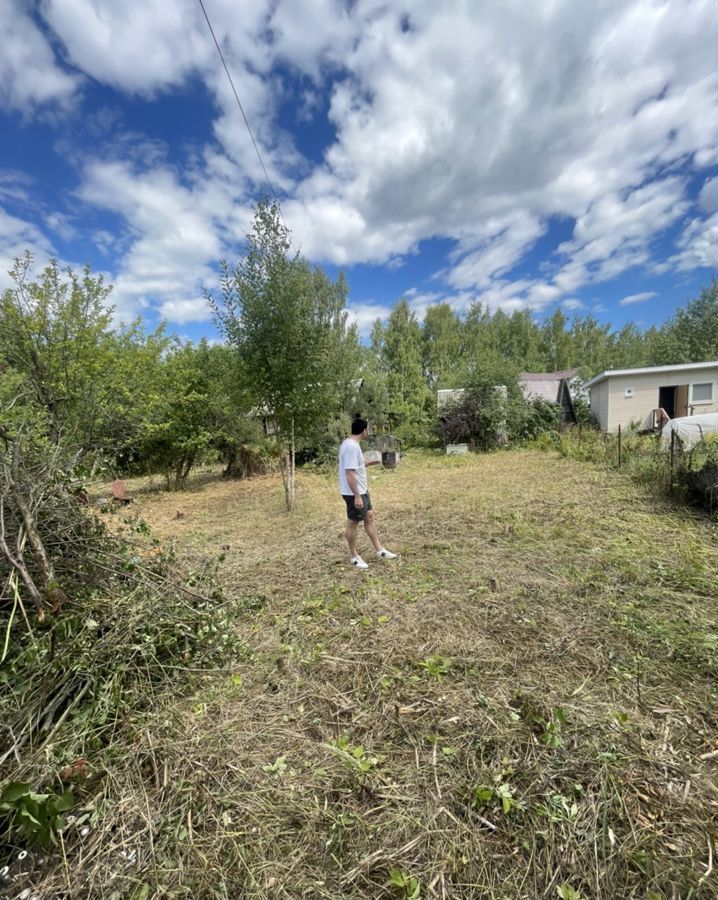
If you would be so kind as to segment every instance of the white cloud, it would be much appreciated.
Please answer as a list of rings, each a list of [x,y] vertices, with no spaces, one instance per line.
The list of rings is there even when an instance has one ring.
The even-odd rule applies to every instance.
[[[680,251],[669,259],[663,268],[675,268],[680,271],[702,268],[710,268],[718,271],[718,212],[706,219],[695,218],[688,222],[677,242]]]
[[[715,213],[718,209],[718,176],[705,180],[699,195],[699,205],[703,212],[710,214]]]
[[[656,292],[641,292],[636,294],[630,295],[625,297],[619,301],[619,306],[626,306],[644,302],[656,296]]]
[[[60,212],[55,211],[48,213],[45,217],[45,224],[48,229],[66,241],[73,239],[78,234],[76,226],[71,217]]]
[[[159,311],[161,318],[173,323],[184,324],[188,322],[206,321],[211,318],[211,311],[204,297],[165,300],[161,305]]]
[[[604,0],[601,4],[488,0],[479,7],[456,0],[346,3],[342,0],[212,0],[206,5],[274,185],[288,194],[282,209],[299,247],[315,262],[398,264],[429,237],[448,237],[457,243],[442,277],[458,295],[457,309],[476,299],[504,310],[575,302],[578,289],[654,263],[655,240],[687,215],[691,215],[669,264],[678,269],[711,264],[717,179],[707,181],[698,200],[707,220],[692,213],[687,178],[676,174],[682,166],[709,166],[718,147],[712,1]],[[181,87],[191,78],[202,78],[214,101],[213,141],[198,153],[182,179],[167,165],[160,147],[128,135],[121,161],[83,160],[81,199],[124,218],[115,299],[125,311],[164,303],[176,316],[200,315],[199,286],[212,280],[215,260],[232,252],[250,224],[248,202],[265,179],[196,0],[128,4],[122,0],[42,0],[38,9],[73,67],[116,90],[146,98]],[[21,14],[28,39],[12,41],[34,48],[38,81],[17,82],[18,58],[10,63],[12,97],[67,103],[78,83],[56,64],[50,44],[28,16]],[[304,159],[277,120],[281,104],[294,101],[304,119],[322,108],[318,98],[330,95],[329,120],[337,134],[318,166]],[[573,233],[541,272],[531,253],[554,217],[575,222]],[[305,76],[292,98],[287,71]],[[366,325],[375,307],[356,307],[357,320]],[[511,277],[515,266],[528,260],[527,274]]]
[[[2,51],[0,55],[0,105],[20,112],[27,117],[35,107],[51,104],[64,108],[69,105],[80,83],[80,77],[69,73],[57,64],[51,45],[28,13],[29,5],[21,0],[0,0],[0,19],[3,23]]]
[[[214,187],[191,189],[180,184],[169,169],[158,169],[137,173],[127,164],[119,162],[96,162],[88,167],[78,196],[86,202],[119,213],[128,223],[129,249],[122,260],[115,282],[113,302],[118,306],[118,316],[129,316],[160,302],[166,316],[172,314],[177,322],[198,320],[200,310],[196,298],[204,284],[214,285],[217,277],[211,265],[223,255],[217,220],[226,210],[227,202],[223,203]]]
[[[41,0],[40,9],[47,23],[64,46],[72,63],[99,81],[121,90],[146,95],[182,81],[194,67],[209,60],[213,48],[209,46],[200,29],[201,11],[197,3],[190,0],[176,0],[170,8],[161,0],[145,0],[141,4],[127,3],[122,0],[104,0],[100,3],[86,0]]]
[[[391,312],[392,306],[386,305],[362,302],[364,303],[351,303],[348,309],[348,320],[350,324],[356,324],[361,336],[366,337],[370,335],[373,325],[377,319],[383,320],[387,319]]]
[[[15,170],[0,170],[0,199],[7,201],[18,201],[24,203],[31,203],[30,189],[32,185],[32,179],[25,173]]]
[[[459,251],[454,255],[455,262],[448,274],[448,280],[455,288],[484,287],[511,269],[519,261],[542,234],[545,226],[535,217],[520,211],[510,216],[488,220],[483,230],[487,233],[486,237],[463,238],[463,246],[469,245],[471,249],[462,256]]]
[[[54,249],[51,243],[38,227],[32,223],[12,215],[0,207],[0,248],[2,248],[2,259],[7,264],[0,269],[0,291],[10,286],[12,282],[6,270],[10,268],[11,262],[14,258],[23,256],[26,250],[30,251],[37,261],[43,261],[54,254]]]

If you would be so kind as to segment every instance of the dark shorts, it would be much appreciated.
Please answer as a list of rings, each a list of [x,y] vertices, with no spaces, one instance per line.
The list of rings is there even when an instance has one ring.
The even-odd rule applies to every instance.
[[[347,516],[349,520],[359,522],[364,520],[366,512],[372,509],[370,497],[368,493],[362,494],[363,506],[360,510],[355,508],[354,495],[342,495],[347,508]]]

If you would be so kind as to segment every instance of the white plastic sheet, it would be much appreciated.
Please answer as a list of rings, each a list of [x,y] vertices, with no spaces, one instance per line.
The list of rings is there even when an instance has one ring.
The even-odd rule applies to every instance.
[[[685,449],[690,449],[704,437],[710,434],[718,433],[718,413],[705,414],[686,417],[681,417],[670,420],[663,428],[661,434],[661,445],[666,448],[670,446],[673,431]]]

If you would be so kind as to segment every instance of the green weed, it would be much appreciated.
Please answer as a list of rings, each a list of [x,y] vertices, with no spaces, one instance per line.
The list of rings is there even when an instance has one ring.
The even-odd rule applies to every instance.
[[[15,834],[20,842],[30,847],[34,846],[47,847],[57,842],[57,835],[65,825],[64,813],[71,809],[75,802],[73,793],[69,790],[60,795],[53,793],[40,794],[32,791],[28,783],[12,782],[5,787],[0,795],[0,814],[10,835]]]

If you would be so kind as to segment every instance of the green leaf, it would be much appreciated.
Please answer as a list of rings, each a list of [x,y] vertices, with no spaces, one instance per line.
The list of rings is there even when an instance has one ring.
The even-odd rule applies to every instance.
[[[405,883],[405,877],[401,871],[393,867],[390,871],[390,883],[395,886],[399,887],[403,887]]]
[[[56,799],[54,803],[55,810],[58,812],[63,812],[71,809],[75,802],[73,793],[70,789]]]
[[[14,803],[22,797],[30,793],[30,783],[25,783],[15,782],[7,785],[0,796],[0,800],[4,803]]]
[[[32,826],[38,826],[42,825],[38,818],[26,808],[20,808],[17,812],[17,819],[24,824],[28,824]]]
[[[489,787],[481,787],[476,789],[475,795],[477,800],[481,803],[485,803],[489,802],[494,798],[495,794],[494,790]]]

